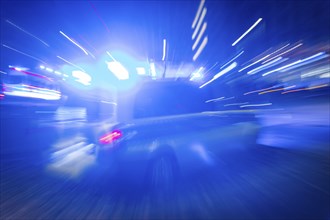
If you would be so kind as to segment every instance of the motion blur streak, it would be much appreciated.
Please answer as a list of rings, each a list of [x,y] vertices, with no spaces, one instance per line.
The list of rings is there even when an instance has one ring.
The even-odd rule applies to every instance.
[[[288,61],[288,58],[284,58],[284,59],[281,57],[279,57],[270,62],[260,66],[254,69],[247,72],[248,76],[249,75],[255,74],[261,71],[274,66],[286,61],[287,59]]]
[[[46,65],[46,62],[38,58],[23,52],[13,48],[4,44],[2,44],[2,46],[14,51],[26,56],[38,61],[42,63],[45,63]]]
[[[306,58],[286,65],[276,69],[263,74],[262,76],[265,76],[278,71],[285,71],[289,70],[293,68],[299,67],[303,65],[306,65],[321,59],[325,58],[329,56],[328,54],[324,54],[324,52],[321,52]],[[300,64],[301,65],[296,65],[296,64]],[[292,68],[289,68],[290,67]]]
[[[214,76],[213,77],[211,80],[205,83],[198,88],[202,88],[208,84],[212,82],[223,75],[227,73],[233,69],[238,65],[236,64],[238,63],[234,62],[233,63],[229,65],[229,66],[222,70]]]
[[[327,87],[330,85],[328,84],[321,84],[323,85],[314,86],[306,88],[298,89],[294,90],[290,90],[282,93],[283,94],[295,92],[310,90],[322,88]]]
[[[5,21],[10,24],[23,32],[36,39],[48,47],[50,46],[44,41],[32,34],[20,27],[12,22],[8,20]]]
[[[207,100],[206,103],[211,102],[218,101],[223,99],[226,97],[219,97],[221,98],[210,99],[212,100]]]
[[[320,75],[326,73],[328,73],[330,70],[330,65],[326,65],[324,66],[323,66],[319,68],[314,69],[310,71],[306,72],[301,75],[301,78],[311,77],[313,76]]]
[[[80,67],[65,59],[59,56],[56,57],[60,59],[63,61],[68,64],[77,68],[85,72],[85,70],[84,69]]]
[[[193,49],[194,51],[197,46],[207,27],[207,23],[205,22],[204,22],[201,30],[198,35],[198,36],[195,41],[192,47],[192,51]]]
[[[244,53],[244,51],[241,51],[240,53],[226,63],[219,68],[222,69],[223,68],[236,59]]]
[[[267,60],[262,63],[263,64],[268,62],[280,56],[282,56],[282,55],[287,53],[303,45],[303,43],[301,43],[291,48],[290,49],[283,52]]]
[[[196,25],[201,12],[205,2],[205,0],[201,0],[197,11],[191,27],[194,28],[195,28]]]
[[[194,31],[192,36],[192,40],[195,39],[196,36],[200,28],[200,26],[201,26],[205,16],[207,12],[207,10],[205,7],[202,12],[201,17],[200,17],[196,27]]]
[[[62,35],[75,45],[79,48],[87,55],[88,55],[88,52],[80,45],[64,33],[61,31],[59,31]]]
[[[259,92],[262,91],[270,89],[277,87],[278,86],[274,86],[270,87],[262,89],[251,91],[243,94],[246,95]]]
[[[234,46],[242,39],[256,26],[262,21],[262,18],[259,18],[248,30],[235,41],[232,45],[233,46]]]
[[[272,103],[264,103],[260,104],[252,104],[239,106],[242,108],[250,107],[254,107],[267,106],[272,105]]]
[[[329,56],[330,55],[323,53],[325,52],[322,52],[318,53],[314,55],[309,57],[302,60],[300,60],[300,64],[296,65],[293,66],[282,70],[280,71],[282,72],[290,70],[306,65],[317,61],[325,58]]]
[[[227,106],[232,106],[241,105],[248,104],[248,102],[245,102],[241,103],[235,103],[227,104],[223,105],[226,107]]]
[[[62,97],[61,96],[58,92],[59,91],[52,90],[48,90],[41,88],[40,89],[36,88],[32,89],[27,86],[23,85],[19,86],[13,86],[9,87],[7,84],[6,89],[10,89],[8,92],[7,90],[3,92],[5,95],[23,97],[36,98],[48,100],[58,100]]]
[[[265,92],[260,92],[259,95],[260,95],[264,94],[278,91],[285,90],[296,87],[296,85],[292,85],[294,86],[291,86],[283,88],[276,89],[264,91]]]
[[[166,56],[166,39],[163,39],[163,52],[162,61],[164,61]]]
[[[260,59],[245,67],[239,70],[239,72],[240,72],[254,65],[268,57],[269,55],[266,56]]]

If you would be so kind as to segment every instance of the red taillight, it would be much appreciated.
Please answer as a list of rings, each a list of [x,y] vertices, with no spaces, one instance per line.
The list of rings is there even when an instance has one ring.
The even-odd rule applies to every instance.
[[[115,140],[119,139],[122,135],[122,132],[119,130],[116,130],[112,131],[112,132],[105,135],[100,138],[99,141],[102,144],[108,144],[114,141]]]

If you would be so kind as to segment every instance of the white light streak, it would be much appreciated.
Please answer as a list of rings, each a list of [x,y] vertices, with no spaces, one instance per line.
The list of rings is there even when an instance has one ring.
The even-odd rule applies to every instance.
[[[193,61],[197,61],[196,60],[199,56],[207,44],[208,42],[208,36],[205,36],[200,46],[197,50],[194,56],[193,57]]]
[[[202,12],[201,16],[195,29],[192,36],[192,40],[195,38],[199,30],[201,25],[203,22],[205,16],[207,12],[207,10],[205,7]]]
[[[54,71],[54,73],[58,75],[62,75],[62,73],[58,71]]]
[[[235,68],[237,65],[237,64],[238,63],[234,62],[227,67],[215,75],[216,76],[212,77],[216,79],[228,72]]]
[[[45,69],[45,66],[41,65],[40,66],[39,65],[40,69]]]
[[[117,62],[117,60],[109,53],[111,52],[106,51],[106,52],[110,57],[113,61]]]
[[[49,47],[49,45],[44,41],[32,34],[22,28],[8,20],[5,21],[10,24],[23,32],[36,39],[42,43],[46,46]]]
[[[18,50],[4,44],[2,44],[2,46],[14,51],[26,56],[38,61],[42,63],[46,63],[45,64],[47,63],[42,60],[33,56]]]
[[[50,68],[47,67],[45,70],[49,72],[53,72],[54,70]]]
[[[87,55],[88,55],[88,52],[81,46],[68,36],[64,33],[61,31],[59,31],[60,33],[75,45],[79,48]]]
[[[258,92],[263,91],[274,88],[279,87],[277,85],[267,88],[256,90],[245,93],[244,94],[244,95],[248,95],[249,94]]]
[[[199,87],[200,88],[202,88],[212,82],[226,73],[230,71],[236,67],[237,65],[237,63],[235,62],[233,63],[221,71],[217,74],[210,80]]]
[[[307,65],[308,64],[324,58],[329,56],[323,52],[321,52],[314,55],[301,60],[299,60],[284,66],[268,72],[263,74],[262,76],[265,76],[270,74],[271,73],[279,71],[287,71],[291,69],[296,68],[303,65]],[[317,58],[316,60],[312,60],[312,59]],[[296,65],[299,64],[301,65]],[[292,68],[289,68],[290,67]]]
[[[272,105],[272,103],[265,103],[261,104],[255,104],[243,105],[239,107],[241,108],[250,107],[254,107],[267,106]]]
[[[301,60],[297,60],[299,61],[296,61],[281,67],[276,69],[263,74],[262,75],[262,76],[266,76],[272,73],[286,68],[292,66],[301,62]]]
[[[282,55],[287,53],[303,45],[302,43],[299,44],[293,47],[288,50],[283,52],[283,53],[277,55],[263,62],[262,64],[269,62],[269,61],[274,59],[280,56],[282,56]]]
[[[4,91],[4,95],[15,96],[23,97],[36,98],[48,100],[59,100],[61,97],[61,95],[55,92],[53,93],[35,89],[31,90],[32,89],[28,89],[20,88],[22,89],[11,91]]]
[[[296,65],[292,67],[281,70],[281,72],[287,71],[293,69],[297,68],[298,67],[312,63],[327,57],[330,55],[323,53],[325,52],[321,52],[319,53],[318,53],[314,55],[307,58],[303,59],[299,65]]]
[[[226,104],[223,106],[227,107],[225,106],[230,106],[241,105],[248,104],[248,102],[245,102],[241,103],[236,103]]]
[[[163,52],[162,61],[164,61],[166,56],[166,39],[163,39]]]
[[[192,47],[192,51],[193,49],[194,51],[197,46],[207,27],[207,23],[205,22],[204,22],[201,30],[198,35],[198,36],[195,41]]]
[[[244,53],[244,51],[241,51],[240,53],[230,60],[225,64],[220,67],[220,69],[221,69],[226,66],[226,65],[230,63],[236,59]]]
[[[205,0],[201,0],[201,1],[200,3],[194,19],[193,22],[192,26],[190,27],[195,28],[196,25],[201,12],[205,2]]]
[[[271,55],[266,55],[266,56],[260,59],[245,67],[239,70],[239,72],[240,72],[252,66],[253,65],[254,65],[263,60],[270,56]]]
[[[301,75],[301,78],[312,77],[310,76],[320,75],[324,73],[326,73],[330,71],[330,65],[325,65],[327,66],[319,68],[315,69],[311,70],[313,71],[308,71],[308,72]]]
[[[204,102],[207,103],[212,102],[219,101],[225,98],[226,97],[221,97],[219,98],[211,99]]]
[[[82,68],[74,64],[63,58],[59,56],[57,56],[58,58],[67,63],[85,72],[86,71]]]
[[[326,72],[328,73],[325,73],[321,75],[320,74],[320,78],[330,78],[330,72]]]
[[[289,43],[284,46],[269,54],[270,55],[272,55],[276,53],[290,45],[290,43]]]
[[[281,57],[279,57],[270,62],[260,66],[254,69],[249,71],[247,74],[249,75],[256,74],[256,73],[266,69],[274,66],[286,61],[287,59],[288,61],[288,58],[284,58],[284,59]]]
[[[235,41],[232,45],[233,46],[234,46],[243,38],[256,26],[261,22],[262,18],[259,18],[248,30]]]

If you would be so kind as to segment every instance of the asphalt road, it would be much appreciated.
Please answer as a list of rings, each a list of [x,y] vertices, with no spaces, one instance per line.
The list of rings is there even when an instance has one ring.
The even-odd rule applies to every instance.
[[[94,162],[94,158],[89,152],[93,145],[93,141],[89,134],[90,130],[101,122],[86,122],[83,109],[71,109],[63,108],[56,112],[37,112],[31,115],[21,111],[1,113],[1,192],[0,219],[163,219],[167,218],[176,219],[330,219],[330,181],[330,171],[329,140],[327,136],[328,124],[321,125],[313,120],[313,126],[307,123],[279,123],[270,123],[269,118],[274,118],[274,112],[261,115],[265,124],[260,141],[260,145],[243,154],[235,154],[219,158],[220,163],[213,169],[199,174],[193,178],[182,181],[171,195],[155,196],[142,190],[137,190],[133,187],[121,187],[104,181],[104,177],[96,176],[90,167]],[[268,140],[279,140],[281,136],[281,142],[272,142],[275,146],[264,146]],[[310,144],[316,147],[300,147]],[[85,170],[89,171],[87,175],[81,175]],[[276,114],[279,118],[283,118],[283,114]],[[290,114],[297,115],[293,110]]]

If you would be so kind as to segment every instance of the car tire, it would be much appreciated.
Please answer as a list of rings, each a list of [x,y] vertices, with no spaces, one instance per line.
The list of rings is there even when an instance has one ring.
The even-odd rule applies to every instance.
[[[161,155],[154,159],[151,163],[149,167],[148,178],[147,177],[150,192],[154,195],[158,197],[160,196],[162,197],[170,195],[175,191],[178,180],[177,164],[175,159],[172,156],[168,155]]]

